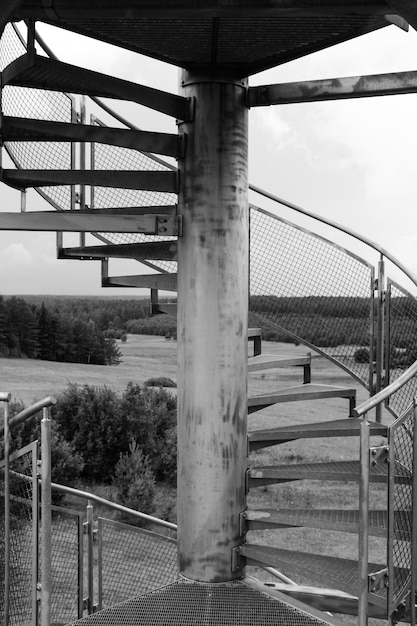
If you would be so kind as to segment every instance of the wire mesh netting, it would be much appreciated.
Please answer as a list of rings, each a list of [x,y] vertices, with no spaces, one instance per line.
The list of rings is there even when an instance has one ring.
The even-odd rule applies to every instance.
[[[37,561],[36,554],[38,529],[37,510],[37,493],[33,486],[36,482],[37,444],[34,443],[11,457],[9,479],[10,492],[9,505],[10,509],[9,526],[9,613],[8,622],[9,626],[22,626],[32,622],[33,618],[34,594],[36,594],[37,568]],[[2,564],[0,576],[4,576],[6,527],[4,493],[4,470],[1,470],[1,503],[2,507],[1,522],[0,560]],[[4,609],[5,603],[0,602],[0,619],[5,620]],[[1,587],[4,589],[4,579]]]
[[[414,296],[393,281],[388,281],[387,299],[388,304],[387,313],[388,318],[387,323],[388,331],[386,337],[386,351],[388,355],[388,366],[387,371],[389,383],[393,382],[410,366],[417,360],[417,301]],[[388,405],[393,414],[398,416],[407,408],[417,392],[417,377],[414,377],[389,398]]]
[[[82,602],[82,567],[83,549],[82,536],[83,530],[82,513],[55,506],[52,509],[52,577],[51,615],[53,623],[67,623],[78,618],[81,614]]]
[[[415,419],[415,409],[413,404],[406,413],[391,425],[390,432],[389,495],[388,557],[389,585],[389,603],[388,610],[390,615],[402,600],[410,588],[411,582],[412,542],[412,519],[414,471]]]
[[[52,91],[24,88],[6,85],[2,90],[2,114],[11,116],[52,121],[71,122],[72,118],[73,100],[66,94]],[[73,167],[72,158],[72,150],[70,142],[6,142],[6,148],[14,164],[20,169],[56,169],[69,170]],[[16,29],[8,23],[0,42],[1,58],[1,69],[26,52],[26,48]],[[67,186],[42,187],[42,194],[55,208],[63,210],[71,208],[71,188]]]
[[[372,341],[371,330],[373,326],[373,287],[374,270],[369,264],[327,240],[262,210],[252,206],[250,216],[250,303],[251,325],[257,324],[270,329],[263,333],[264,339],[272,338],[279,341],[288,341],[293,338],[317,349],[349,371],[365,385],[369,387],[369,362],[357,363],[353,355],[359,347],[368,347]]]
[[[176,541],[162,535],[115,521],[99,518],[98,522],[99,542],[99,567],[100,607],[104,608],[163,586],[176,580],[178,575],[177,564],[177,546]]]
[[[152,156],[138,151],[101,144],[94,143],[91,148],[91,165],[92,169],[166,171],[173,169],[169,165]],[[177,204],[177,194],[150,191],[97,187],[93,187],[92,192],[93,208],[117,208],[147,206],[160,206]],[[101,237],[110,242],[116,244],[156,241],[172,240],[172,237],[159,237],[130,233],[100,233]],[[152,261],[153,265],[167,272],[177,272],[177,263],[169,261]]]

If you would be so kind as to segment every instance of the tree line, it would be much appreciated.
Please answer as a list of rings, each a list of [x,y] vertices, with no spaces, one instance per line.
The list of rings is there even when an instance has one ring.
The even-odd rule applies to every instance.
[[[108,335],[93,318],[73,310],[68,310],[56,306],[48,308],[43,301],[40,305],[33,303],[29,303],[25,299],[16,297],[5,298],[0,295],[0,357],[28,358],[63,362],[86,363],[105,365],[117,365],[120,361],[121,353],[114,338]]]

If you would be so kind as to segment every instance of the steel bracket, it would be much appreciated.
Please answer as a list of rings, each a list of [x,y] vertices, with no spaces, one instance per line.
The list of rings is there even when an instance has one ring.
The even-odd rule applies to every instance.
[[[389,576],[388,569],[386,568],[376,572],[368,575],[368,592],[374,593],[379,590],[389,587]]]
[[[232,572],[236,572],[243,569],[244,566],[246,562],[245,558],[242,556],[241,551],[241,546],[239,546],[232,549]]]
[[[41,600],[42,586],[41,582],[38,582],[36,585],[36,598],[37,602],[40,602]]]
[[[370,466],[375,466],[378,464],[387,464],[389,461],[389,446],[385,445],[386,446],[372,447],[369,450],[369,460]]]
[[[246,511],[244,511],[239,514],[239,533],[241,537],[245,536],[247,532],[247,516]]]

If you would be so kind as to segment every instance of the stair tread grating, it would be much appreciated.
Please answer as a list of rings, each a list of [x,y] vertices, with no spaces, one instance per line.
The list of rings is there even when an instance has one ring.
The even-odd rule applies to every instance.
[[[347,480],[355,481],[359,480],[360,474],[360,461],[330,461],[332,462],[301,464],[296,464],[272,466],[259,466],[250,468],[250,478],[254,480],[259,479],[294,480],[300,479],[321,480],[338,480],[342,481]],[[387,465],[383,464],[377,464],[369,468],[370,478],[370,482],[386,482],[387,478]],[[411,480],[411,472],[405,470],[403,466],[397,464],[399,472],[395,474],[396,484],[409,484]]]
[[[327,581],[335,588],[357,595],[359,582],[358,569],[358,562],[350,559],[293,551],[254,544],[244,544],[241,549],[241,553],[247,558],[271,566],[275,566],[287,571],[304,571],[306,576],[310,575],[318,579]],[[382,564],[368,563],[368,574],[374,573],[384,568]],[[377,595],[385,595],[387,591],[383,589]]]
[[[348,418],[339,420],[327,421],[305,424],[300,424],[277,427],[277,428],[250,431],[248,435],[251,441],[262,441],[269,438],[272,439],[289,437],[294,438],[298,437],[321,436],[336,436],[359,435],[360,427],[362,421],[358,418]],[[387,432],[387,427],[382,424],[374,422],[369,422],[371,435],[377,435],[386,436]]]
[[[294,523],[301,523],[304,521],[323,521],[337,524],[356,525],[359,523],[359,511],[351,509],[313,509],[280,509],[276,510],[272,509],[248,510],[247,515],[248,519],[268,521],[267,517],[269,516],[271,520],[283,520],[294,521]],[[374,527],[383,529],[387,528],[387,510],[369,510],[369,524]],[[260,515],[263,513],[266,513],[261,519]]]

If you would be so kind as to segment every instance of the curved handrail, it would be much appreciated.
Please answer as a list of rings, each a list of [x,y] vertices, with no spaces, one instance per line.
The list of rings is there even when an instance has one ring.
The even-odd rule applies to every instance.
[[[36,402],[32,405],[24,409],[10,419],[9,424],[9,430],[19,425],[43,409],[56,404],[57,400],[54,396],[49,396]],[[4,435],[4,425],[0,425],[0,436]]]
[[[407,269],[402,262],[382,247],[366,237],[361,235],[355,231],[338,223],[311,212],[295,204],[285,200],[258,187],[253,185],[249,185],[249,188],[253,191],[267,198],[285,206],[293,210],[334,228],[358,240],[372,248],[384,256],[400,269],[417,287],[417,275]]]
[[[367,400],[362,403],[357,407],[354,408],[354,414],[357,418],[361,416],[386,400],[400,389],[415,376],[417,375],[417,360],[391,384]]]
[[[77,497],[95,502],[121,512],[130,514],[144,521],[160,525],[175,531],[177,530],[177,525],[172,523],[138,511],[136,511],[127,507],[110,501],[94,494],[80,490],[55,483],[51,483],[51,488],[55,491],[69,495],[77,496]]]

